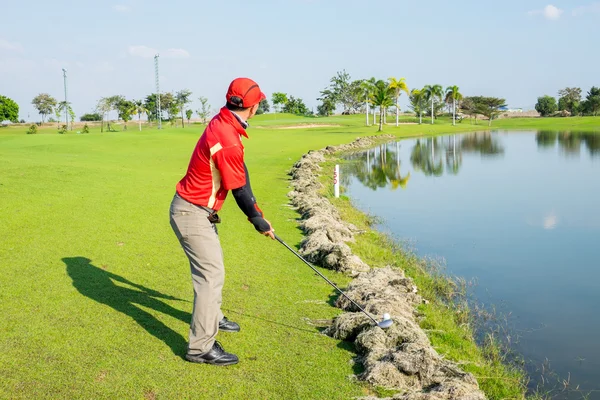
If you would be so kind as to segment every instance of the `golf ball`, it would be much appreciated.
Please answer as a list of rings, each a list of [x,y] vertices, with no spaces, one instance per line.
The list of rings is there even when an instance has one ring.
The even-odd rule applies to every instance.
[[[383,316],[383,320],[389,320],[391,318],[389,313],[384,313]]]

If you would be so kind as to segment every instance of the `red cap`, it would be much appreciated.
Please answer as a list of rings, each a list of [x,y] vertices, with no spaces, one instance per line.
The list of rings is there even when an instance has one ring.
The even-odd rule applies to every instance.
[[[226,95],[227,102],[239,107],[248,108],[253,106],[259,103],[267,97],[261,90],[256,82],[248,78],[236,78],[231,82]]]

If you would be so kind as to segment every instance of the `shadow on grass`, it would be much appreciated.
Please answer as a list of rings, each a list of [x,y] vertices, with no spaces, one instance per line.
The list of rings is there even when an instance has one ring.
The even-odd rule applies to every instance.
[[[352,369],[354,375],[358,375],[362,374],[365,370],[364,366],[361,361],[361,357],[357,353],[356,347],[354,342],[344,341],[339,341],[337,347],[355,355],[353,358]]]
[[[173,353],[183,357],[187,350],[187,341],[181,335],[170,328],[149,313],[141,309],[138,305],[166,314],[189,324],[191,318],[191,314],[175,308],[157,299],[177,300],[184,301],[184,300],[169,296],[130,281],[118,275],[109,272],[92,264],[90,259],[83,257],[66,257],[61,260],[66,264],[66,271],[73,281],[73,286],[83,295],[93,300],[106,305],[132,318],[149,333],[162,341],[172,349]],[[115,283],[123,284],[128,286],[122,286]]]
[[[308,329],[300,327],[290,325],[282,323],[268,319],[253,315],[246,314],[244,313],[229,309],[223,309],[223,311],[232,314],[236,314],[244,317],[261,321],[271,325],[275,325],[287,328],[305,332],[314,333],[319,332],[319,330],[316,326],[315,329]]]

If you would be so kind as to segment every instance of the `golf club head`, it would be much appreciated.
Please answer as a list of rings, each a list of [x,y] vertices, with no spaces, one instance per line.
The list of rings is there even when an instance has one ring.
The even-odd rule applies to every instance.
[[[392,326],[393,325],[393,321],[389,315],[389,314],[385,313],[381,321],[377,323],[377,326],[383,329],[386,329]]]

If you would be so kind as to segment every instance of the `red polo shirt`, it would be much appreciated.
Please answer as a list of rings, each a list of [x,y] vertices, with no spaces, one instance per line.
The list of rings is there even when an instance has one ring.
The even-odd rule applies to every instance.
[[[194,149],[186,174],[176,186],[177,193],[186,200],[197,205],[220,210],[229,190],[240,188],[246,184],[246,176],[244,168],[244,148],[241,141],[241,135],[248,137],[243,127],[231,111],[224,107],[209,123]]]

